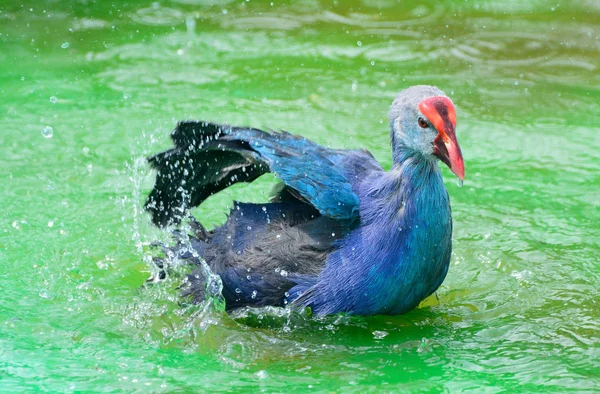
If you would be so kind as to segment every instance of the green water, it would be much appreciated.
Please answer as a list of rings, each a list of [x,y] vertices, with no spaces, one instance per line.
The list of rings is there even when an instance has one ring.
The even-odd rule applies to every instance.
[[[0,391],[104,391],[171,392],[200,391],[335,392],[600,391],[600,4],[596,1],[454,1],[450,2],[332,1],[281,2],[183,0],[154,2],[0,2],[0,20],[0,378]],[[391,317],[330,317],[322,319],[260,311],[232,318],[213,305],[183,308],[178,303],[175,277],[161,287],[141,288],[150,271],[147,244],[168,235],[152,227],[140,207],[154,180],[143,158],[170,145],[168,135],[177,120],[191,118],[289,130],[334,147],[366,147],[387,167],[391,163],[386,112],[395,94],[406,86],[425,83],[437,85],[453,98],[458,112],[458,134],[466,164],[467,180],[461,189],[448,169],[442,169],[452,201],[455,226],[453,256],[449,274],[437,295],[407,315]],[[195,213],[210,226],[222,222],[232,199],[264,201],[269,179],[221,193]]]

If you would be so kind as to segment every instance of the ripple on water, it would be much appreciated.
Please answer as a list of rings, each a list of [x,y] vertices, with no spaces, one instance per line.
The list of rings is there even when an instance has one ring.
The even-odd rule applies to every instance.
[[[443,7],[433,6],[429,8],[422,6],[416,9],[413,13],[414,18],[407,18],[403,20],[385,20],[379,15],[370,15],[358,13],[351,13],[347,15],[343,15],[332,11],[325,11],[317,17],[322,22],[327,22],[369,29],[372,31],[377,31],[377,29],[403,29],[410,26],[420,26],[427,25],[428,21],[433,23],[437,18],[444,13]]]
[[[541,50],[548,47],[545,42],[545,38],[542,34],[514,33],[496,33],[477,33],[470,35],[462,40],[457,40],[457,44],[449,48],[450,53],[454,56],[473,64],[484,64],[493,66],[512,67],[518,67],[531,66],[547,59],[548,54]]]
[[[153,7],[143,8],[138,10],[130,16],[132,21],[143,25],[152,26],[170,26],[178,24],[182,24],[185,17],[185,14],[181,11],[177,9],[160,6],[159,3],[154,3]]]
[[[232,27],[239,30],[257,29],[262,30],[293,30],[301,27],[304,25],[303,21],[296,18],[279,13],[267,14],[264,13],[260,16],[242,17],[235,15],[230,18],[224,19],[221,23],[222,26],[227,28]]]
[[[193,5],[212,6],[220,6],[237,2],[237,0],[173,0],[174,3]]]
[[[110,25],[110,23],[104,20],[91,18],[80,18],[73,21],[71,29],[74,31],[79,31],[94,30],[108,28]]]

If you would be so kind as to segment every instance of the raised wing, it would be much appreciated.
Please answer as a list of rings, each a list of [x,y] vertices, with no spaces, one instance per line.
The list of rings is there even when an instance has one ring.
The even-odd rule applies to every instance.
[[[293,189],[323,215],[342,220],[353,220],[358,218],[359,199],[353,188],[367,169],[381,169],[375,159],[366,151],[334,150],[326,148],[302,137],[283,132],[268,132],[251,128],[235,127],[206,122],[187,121],[179,123],[171,136],[176,147],[149,158],[150,164],[158,171],[155,185],[144,206],[151,212],[154,224],[161,226],[176,224],[185,217],[189,208],[199,205],[209,196],[237,182],[251,182],[264,173],[273,172],[289,187]]]

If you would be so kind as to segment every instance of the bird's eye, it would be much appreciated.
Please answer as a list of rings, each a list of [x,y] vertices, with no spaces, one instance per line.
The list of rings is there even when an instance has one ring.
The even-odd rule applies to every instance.
[[[421,117],[419,117],[418,120],[418,125],[422,128],[426,128],[428,127],[428,123]]]

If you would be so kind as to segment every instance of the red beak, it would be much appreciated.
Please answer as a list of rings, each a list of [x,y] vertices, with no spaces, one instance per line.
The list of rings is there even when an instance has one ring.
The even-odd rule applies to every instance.
[[[434,155],[447,165],[451,170],[461,181],[464,180],[465,174],[464,163],[460,147],[457,141],[455,133],[456,123],[456,114],[454,106],[451,100],[446,97],[438,96],[436,97],[431,97],[423,101],[419,104],[419,108],[422,114],[428,119],[438,132],[437,136],[434,140]]]

